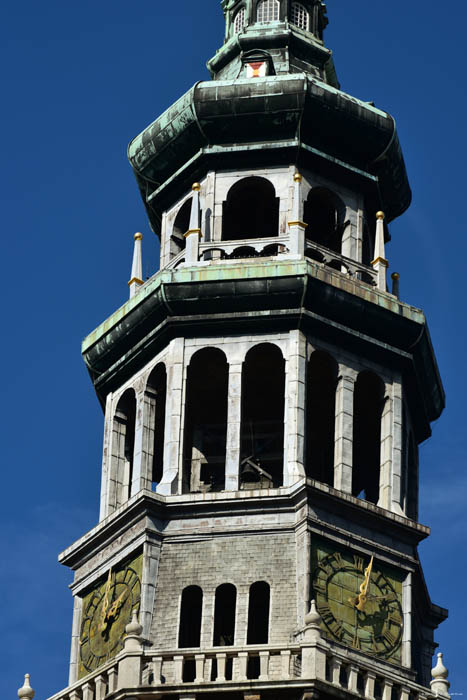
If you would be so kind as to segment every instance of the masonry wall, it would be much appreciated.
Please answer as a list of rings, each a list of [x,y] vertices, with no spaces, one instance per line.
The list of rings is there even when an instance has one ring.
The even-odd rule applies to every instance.
[[[184,588],[191,585],[201,586],[203,593],[203,611],[201,637],[201,647],[212,647],[213,627],[215,592],[217,587],[225,583],[231,583],[237,587],[237,599],[235,637],[235,646],[246,644],[247,630],[249,587],[257,581],[266,581],[271,587],[270,621],[270,644],[288,643],[297,626],[296,554],[294,533],[273,534],[262,533],[262,535],[216,536],[200,541],[171,542],[166,540],[162,547],[160,565],[155,598],[155,609],[150,640],[156,647],[172,649],[177,647],[181,596]]]

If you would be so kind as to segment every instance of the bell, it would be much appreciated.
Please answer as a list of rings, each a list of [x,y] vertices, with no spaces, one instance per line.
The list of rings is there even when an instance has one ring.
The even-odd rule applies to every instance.
[[[259,472],[252,466],[251,462],[247,462],[243,469],[241,474],[241,478],[242,482],[247,483],[256,483],[260,481],[261,477]]]

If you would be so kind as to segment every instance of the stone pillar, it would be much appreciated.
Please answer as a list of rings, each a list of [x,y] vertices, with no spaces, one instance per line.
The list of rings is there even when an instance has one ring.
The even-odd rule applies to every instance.
[[[133,461],[132,480],[130,492],[130,497],[134,495],[144,488],[151,488],[151,484],[147,481],[147,466],[148,462],[147,455],[144,448],[144,436],[145,398],[145,392],[141,390],[136,393],[135,441],[134,439],[134,454]]]
[[[391,483],[392,461],[392,406],[391,387],[386,384],[383,408],[381,416],[380,467],[379,496],[377,505],[386,509],[390,509],[391,501]]]
[[[294,174],[294,193],[292,213],[292,220],[288,222],[289,230],[289,250],[292,255],[304,256],[305,246],[305,233],[307,226],[303,221],[303,205],[301,189],[302,176],[298,173]]]
[[[73,615],[72,630],[71,653],[70,658],[69,679],[68,684],[73,685],[78,679],[79,650],[80,648],[80,632],[81,614],[83,603],[83,599],[76,594],[73,599]]]
[[[345,219],[341,245],[341,251],[342,255],[357,261],[361,262],[361,257],[359,257],[358,224],[355,213],[351,207],[346,207]]]
[[[400,515],[404,516],[403,504],[403,486],[402,481],[405,476],[403,472],[403,409],[402,388],[401,381],[394,380],[392,387],[392,467],[391,490],[391,510]]]
[[[326,680],[326,657],[327,645],[322,639],[320,626],[321,624],[321,617],[317,611],[315,602],[313,599],[309,612],[305,617],[305,623],[304,640],[301,645],[302,649],[302,679],[316,680]]]
[[[413,574],[409,572],[402,586],[402,599],[403,619],[404,625],[403,629],[402,648],[402,665],[410,669],[412,666],[412,617],[413,595]]]
[[[356,373],[348,368],[339,366],[340,375],[337,382],[336,394],[335,450],[334,463],[334,487],[346,493],[352,493],[353,429],[354,397],[354,388],[356,380]]]
[[[106,401],[105,416],[102,465],[101,482],[100,508],[99,521],[103,520],[109,513],[109,488],[111,464],[111,447],[112,425],[112,417],[111,413],[112,407],[112,395],[108,394]]]
[[[136,611],[133,611],[133,617],[131,622],[127,624],[125,630],[126,634],[124,644],[123,656],[118,665],[118,689],[129,688],[137,688],[141,683],[142,661],[142,653],[143,649],[141,636],[142,628],[137,619]]]
[[[148,385],[141,396],[142,412],[142,423],[140,452],[140,456],[141,465],[140,469],[141,473],[141,483],[140,488],[144,489],[152,490],[152,477],[154,453],[154,442],[155,426],[157,403],[157,393]],[[135,451],[135,460],[136,458],[136,449]]]
[[[226,442],[225,485],[225,491],[237,491],[239,487],[240,451],[241,445],[241,406],[242,398],[241,394],[242,382],[242,363],[230,363],[229,368],[228,397],[227,431]]]
[[[193,193],[191,213],[190,224],[190,228],[185,234],[186,243],[185,262],[188,265],[192,265],[198,263],[199,257],[199,247],[200,239],[202,235],[200,225],[200,217],[199,194],[201,187],[199,183],[194,183],[192,187]]]
[[[306,385],[306,338],[298,329],[289,333],[289,350],[288,354],[285,398],[287,410],[285,417],[286,457],[284,461],[286,468],[284,475],[284,486],[289,486],[305,477],[305,407]]]
[[[181,425],[183,409],[183,381],[184,359],[184,338],[176,338],[169,346],[171,362],[167,368],[167,391],[164,458],[164,469],[161,483],[157,486],[157,492],[166,495],[177,494],[179,469],[182,460]]]
[[[123,489],[129,484],[125,484],[125,477],[128,478],[126,466],[125,451],[125,443],[127,424],[126,415],[116,408],[112,422],[111,453],[111,462],[109,488],[109,514],[123,503]]]
[[[400,383],[386,383],[384,405],[381,420],[381,449],[380,472],[380,487],[378,505],[400,515],[404,515],[401,505],[402,492],[402,392]]]
[[[135,296],[135,295],[139,289],[144,283],[142,279],[142,246],[141,242],[143,237],[141,233],[136,233],[134,236],[134,249],[131,276],[128,283],[130,292],[130,299]]]
[[[376,221],[375,250],[374,259],[371,264],[377,276],[377,288],[382,291],[386,292],[387,288],[386,275],[389,264],[385,257],[384,226],[384,212],[380,211],[376,214],[377,223]]]

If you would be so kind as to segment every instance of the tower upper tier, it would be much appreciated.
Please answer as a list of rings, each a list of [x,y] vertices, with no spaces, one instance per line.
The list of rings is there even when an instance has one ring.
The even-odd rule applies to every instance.
[[[300,3],[282,0],[224,0],[223,6],[226,17],[226,42],[208,63],[213,81],[199,82],[129,144],[129,159],[134,170],[153,230],[160,236],[162,214],[197,181],[201,181],[209,171],[225,168],[249,167],[250,161],[257,167],[295,163],[299,169],[310,169],[348,180],[358,178],[364,181],[363,191],[369,212],[385,211],[388,222],[403,213],[410,204],[411,194],[394,120],[389,114],[340,90],[330,50],[324,46],[322,35],[327,22],[325,6],[320,0],[304,0]]]
[[[331,51],[323,45],[323,31],[328,23],[325,4],[320,0],[303,0],[299,2],[288,0],[224,0],[222,4],[226,20],[225,44],[207,64],[213,79],[234,79],[242,76],[248,63],[254,58],[259,62],[266,61],[262,73],[278,75],[290,73],[305,72],[339,89]]]

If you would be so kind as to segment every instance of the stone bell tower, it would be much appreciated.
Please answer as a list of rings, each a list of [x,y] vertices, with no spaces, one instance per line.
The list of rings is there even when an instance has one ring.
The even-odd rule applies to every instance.
[[[226,21],[225,44],[208,63],[212,80],[198,83],[130,143],[129,154],[151,226],[161,242],[160,270],[143,283],[141,269],[142,235],[136,234],[129,300],[84,340],[82,353],[105,414],[100,523],[59,557],[73,572],[74,615],[69,686],[52,700],[80,700],[218,697],[263,699],[360,696],[370,700],[419,700],[448,695],[447,672],[440,659],[431,673],[435,631],[448,612],[430,602],[416,548],[430,531],[418,521],[418,448],[444,407],[444,395],[423,312],[400,300],[396,273],[391,291],[387,286],[389,223],[409,207],[411,194],[392,116],[341,91],[323,33],[328,22],[324,3],[319,0],[222,0]],[[31,697],[28,682],[22,697]]]

